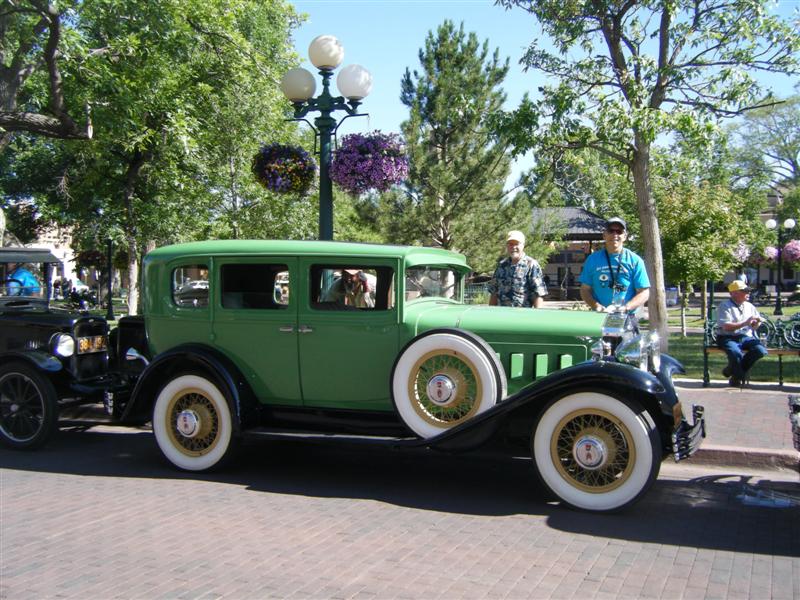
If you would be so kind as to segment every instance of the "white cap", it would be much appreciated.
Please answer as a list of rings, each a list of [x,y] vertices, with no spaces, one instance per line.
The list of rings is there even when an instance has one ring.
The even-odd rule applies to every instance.
[[[525,244],[525,235],[521,231],[513,230],[508,232],[507,241],[513,240],[519,242],[523,245]]]

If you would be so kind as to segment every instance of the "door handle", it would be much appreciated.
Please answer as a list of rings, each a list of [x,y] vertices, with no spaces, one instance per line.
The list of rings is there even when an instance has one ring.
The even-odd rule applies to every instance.
[[[313,332],[313,328],[309,327],[305,325],[301,325],[298,329],[298,332],[302,334],[303,333],[308,333]]]
[[[280,332],[288,333],[292,333],[294,331],[294,327],[292,326],[282,326],[278,328]]]

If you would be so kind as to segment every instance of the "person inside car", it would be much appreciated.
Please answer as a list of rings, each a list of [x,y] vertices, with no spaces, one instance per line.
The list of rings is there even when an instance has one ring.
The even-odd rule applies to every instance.
[[[322,302],[333,302],[345,306],[351,306],[359,308],[375,308],[376,277],[359,269],[342,269],[341,274],[333,279],[329,287],[323,293]]]

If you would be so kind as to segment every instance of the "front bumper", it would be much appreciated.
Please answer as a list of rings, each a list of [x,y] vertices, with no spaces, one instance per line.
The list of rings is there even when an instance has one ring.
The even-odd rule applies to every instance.
[[[672,442],[672,452],[675,462],[678,462],[693,455],[699,448],[703,440],[706,436],[704,412],[704,407],[699,405],[693,405],[692,411],[693,415],[693,424],[691,425],[684,419],[671,436]]]

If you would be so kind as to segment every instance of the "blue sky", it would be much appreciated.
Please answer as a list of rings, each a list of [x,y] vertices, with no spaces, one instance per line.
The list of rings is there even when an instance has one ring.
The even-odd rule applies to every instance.
[[[294,34],[295,47],[304,67],[316,73],[308,58],[308,46],[317,35],[332,34],[340,40],[345,50],[344,65],[356,63],[368,69],[373,75],[373,91],[365,100],[360,110],[370,113],[368,118],[348,119],[339,130],[339,135],[378,129],[384,132],[399,132],[401,123],[409,114],[400,101],[400,81],[405,70],[419,68],[418,50],[423,47],[426,35],[446,19],[464,23],[465,31],[476,33],[480,42],[488,40],[490,52],[498,48],[501,59],[510,58],[510,70],[503,87],[507,97],[506,109],[515,107],[526,91],[532,93],[545,82],[541,74],[523,71],[518,62],[529,43],[540,34],[535,19],[518,9],[507,11],[495,5],[492,0],[297,0],[292,3],[298,12],[307,14],[308,19]],[[776,86],[775,91],[781,96],[792,95],[794,80],[772,76]],[[777,11],[786,18],[800,8],[800,0],[780,0]],[[514,172],[527,166],[530,160],[523,159]]]

